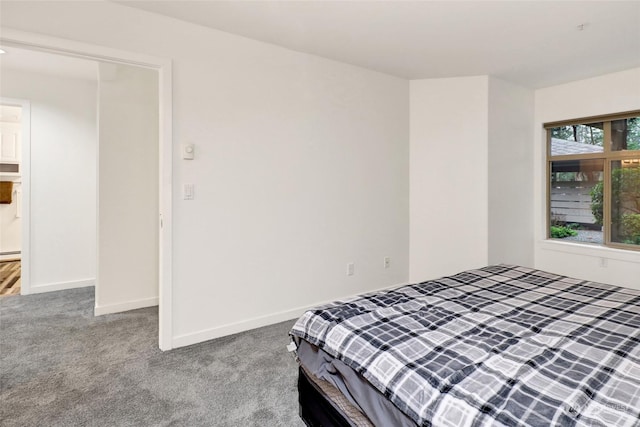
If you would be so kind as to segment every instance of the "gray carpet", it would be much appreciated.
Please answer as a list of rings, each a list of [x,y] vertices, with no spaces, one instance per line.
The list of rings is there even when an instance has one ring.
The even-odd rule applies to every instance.
[[[158,348],[158,323],[157,308],[140,309],[124,313],[93,317],[93,287],[26,296],[11,296],[0,298],[0,426],[304,426],[298,416],[296,383],[297,365],[286,349],[291,321],[163,353]]]

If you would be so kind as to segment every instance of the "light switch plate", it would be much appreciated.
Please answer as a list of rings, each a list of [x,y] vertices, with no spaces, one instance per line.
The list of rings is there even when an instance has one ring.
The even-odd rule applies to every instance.
[[[184,200],[193,200],[194,198],[194,184],[184,184],[183,191],[183,196]]]
[[[194,144],[183,144],[182,147],[182,158],[186,160],[192,160],[194,159],[195,149]]]

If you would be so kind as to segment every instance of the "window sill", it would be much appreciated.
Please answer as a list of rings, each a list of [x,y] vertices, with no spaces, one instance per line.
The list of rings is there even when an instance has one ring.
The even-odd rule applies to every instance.
[[[539,242],[539,248],[542,250],[568,253],[570,254],[604,258],[622,261],[640,263],[640,252],[631,250],[627,250],[601,246],[590,244],[586,244],[570,242],[554,241],[556,240],[547,239]]]

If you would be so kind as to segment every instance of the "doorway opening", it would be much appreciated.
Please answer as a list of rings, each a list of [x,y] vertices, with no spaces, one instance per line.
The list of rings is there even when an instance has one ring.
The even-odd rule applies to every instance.
[[[0,297],[10,295],[19,295],[21,290],[22,210],[22,166],[21,162],[22,128],[23,107],[20,103],[10,102],[0,102]]]
[[[145,190],[155,192],[157,204],[151,215],[155,219],[156,253],[149,255],[156,260],[156,289],[158,293],[153,304],[147,299],[134,299],[127,302],[99,309],[96,302],[95,315],[140,308],[149,305],[159,305],[159,346],[161,350],[172,349],[171,318],[171,172],[172,167],[171,160],[172,147],[171,136],[171,61],[159,58],[51,37],[15,31],[7,30],[1,35],[0,42],[3,47],[13,47],[67,57],[87,59],[102,64],[151,70],[157,75],[155,80],[157,121],[153,126],[157,129],[155,145],[156,149],[153,187]],[[100,215],[100,207],[103,196],[108,195],[109,190],[104,190],[101,183],[118,182],[120,177],[116,176],[102,180],[99,176],[97,184],[98,238],[102,235],[111,253],[118,253],[113,248],[114,242],[109,240],[113,233],[100,233],[100,221],[110,216],[118,220],[117,209]],[[131,154],[124,150],[119,153],[98,154],[99,171],[127,158]],[[132,186],[119,183],[107,206],[112,207],[121,200],[120,196],[127,193]],[[105,67],[105,75],[110,87],[114,85],[114,77],[109,77],[109,67]],[[23,262],[22,269],[22,281],[30,273]],[[98,262],[96,276],[100,278],[100,269],[106,264]],[[116,96],[123,93],[116,88],[110,94]],[[96,293],[100,292],[100,279],[96,284]],[[109,139],[100,133],[100,139]],[[115,82],[119,79],[115,72]],[[121,171],[132,170],[125,167]],[[132,178],[132,182],[136,182],[137,178]],[[23,203],[23,212],[27,211]],[[125,246],[127,242],[119,242]],[[148,220],[149,211],[145,216]]]

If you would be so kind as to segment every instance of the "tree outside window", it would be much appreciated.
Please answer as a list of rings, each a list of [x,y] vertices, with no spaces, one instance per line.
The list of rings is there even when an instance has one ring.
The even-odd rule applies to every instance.
[[[546,125],[549,144],[548,154],[549,166],[549,207],[548,212],[549,238],[573,240],[584,243],[600,244],[634,250],[640,250],[640,111],[627,114],[604,117],[584,123],[580,121]]]

